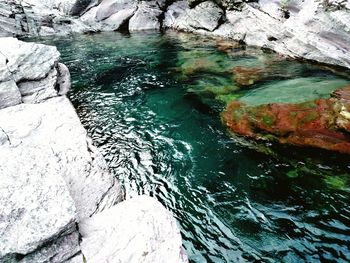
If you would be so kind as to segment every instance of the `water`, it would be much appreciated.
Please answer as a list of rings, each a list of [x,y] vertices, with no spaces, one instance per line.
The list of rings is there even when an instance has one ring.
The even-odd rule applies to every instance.
[[[181,229],[185,247],[192,262],[350,262],[350,168],[349,157],[330,152],[286,146],[258,144],[232,137],[221,124],[220,115],[226,101],[234,97],[255,104],[265,103],[271,100],[283,102],[289,98],[298,102],[316,97],[327,97],[330,91],[350,83],[347,78],[324,67],[291,61],[259,50],[235,47],[229,52],[218,51],[216,40],[183,34],[170,34],[142,33],[130,35],[108,33],[41,40],[56,45],[62,54],[62,60],[71,70],[73,87],[69,95],[86,129],[104,155],[112,172],[125,186],[128,198],[140,194],[147,194],[155,197],[174,213]],[[268,70],[263,80],[240,90],[232,78],[232,70],[234,66],[262,67]]]

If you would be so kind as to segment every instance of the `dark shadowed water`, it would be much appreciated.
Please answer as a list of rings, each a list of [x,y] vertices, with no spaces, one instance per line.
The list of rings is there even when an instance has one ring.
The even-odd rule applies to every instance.
[[[286,146],[281,147],[267,144],[257,145],[252,142],[242,142],[228,134],[220,119],[220,113],[226,101],[234,96],[252,104],[289,101],[298,102],[328,95],[330,91],[350,83],[347,79],[319,66],[291,61],[258,50],[239,48],[230,53],[218,51],[215,40],[182,34],[172,34],[162,35],[154,33],[126,35],[109,33],[105,34],[78,36],[44,40],[45,42],[57,45],[63,61],[71,70],[73,87],[69,96],[89,134],[104,155],[112,171],[125,186],[128,197],[143,194],[154,196],[173,212],[181,228],[184,244],[191,262],[350,262],[350,157],[330,152]],[[278,73],[247,90],[239,90],[234,95],[225,93],[200,95],[201,91],[223,86],[236,88],[233,83],[231,68],[237,66],[267,66]]]

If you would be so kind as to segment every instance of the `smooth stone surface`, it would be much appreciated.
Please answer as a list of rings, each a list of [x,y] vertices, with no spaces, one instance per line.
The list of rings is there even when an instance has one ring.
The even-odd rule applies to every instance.
[[[82,221],[79,225],[80,232],[82,236],[82,250],[87,262],[127,262],[131,263],[136,262],[167,262],[171,263],[188,262],[187,257],[182,247],[181,235],[173,217],[157,200],[147,196],[139,196],[129,200],[125,201],[111,208]]]
[[[9,1],[5,0],[0,0],[0,36],[41,36],[57,34],[62,34],[64,35],[76,32],[83,32],[90,31],[90,28],[80,21],[69,16],[72,12],[73,8],[80,1],[70,0],[47,0],[43,1],[35,0],[27,0],[23,1],[19,0],[13,0]]]
[[[96,13],[96,20],[99,21],[105,20],[114,14],[116,14],[125,10],[131,9],[136,10],[137,2],[138,1],[132,0],[133,1],[125,0],[103,0],[99,6],[98,5],[98,9]]]
[[[160,16],[164,13],[160,9],[156,1],[143,1],[138,4],[138,8],[134,15],[131,18],[129,22],[129,29],[130,31],[151,30],[159,30],[160,28]]]

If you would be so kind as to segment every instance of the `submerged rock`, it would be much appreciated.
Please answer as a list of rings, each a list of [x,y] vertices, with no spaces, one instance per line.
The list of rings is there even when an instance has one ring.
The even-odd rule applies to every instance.
[[[257,139],[262,139],[276,141],[280,143],[291,144],[301,146],[310,146],[350,154],[350,112],[350,102],[349,98],[350,90],[350,86],[345,88],[337,90],[331,94],[331,98],[325,99],[321,98],[313,101],[295,104],[286,104],[276,103],[257,106],[251,106],[239,101],[234,101],[230,102],[222,116],[225,123],[231,131],[239,135]]]
[[[79,229],[82,236],[82,250],[87,262],[146,262],[152,263],[156,262],[183,263],[188,262],[186,253],[182,247],[181,235],[174,218],[160,203],[153,198],[145,196],[138,196],[115,206],[80,222]]]

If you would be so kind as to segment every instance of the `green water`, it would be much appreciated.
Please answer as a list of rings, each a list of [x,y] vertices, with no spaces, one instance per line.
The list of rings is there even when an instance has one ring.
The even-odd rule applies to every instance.
[[[89,134],[104,155],[112,172],[125,186],[128,198],[141,193],[154,196],[173,212],[181,229],[185,247],[192,262],[350,262],[350,165],[348,156],[317,150],[267,144],[263,145],[233,137],[227,133],[220,120],[225,101],[235,98],[254,104],[266,103],[270,101],[285,102],[293,100],[298,102],[328,95],[330,91],[350,83],[348,79],[337,75],[319,66],[287,60],[255,49],[237,48],[228,53],[217,51],[216,40],[183,34],[165,34],[147,33],[128,35],[108,33],[42,40],[57,45],[62,55],[62,60],[71,70],[73,87],[69,96]],[[234,82],[232,68],[237,66],[269,68],[270,73],[262,81],[243,89]]]

